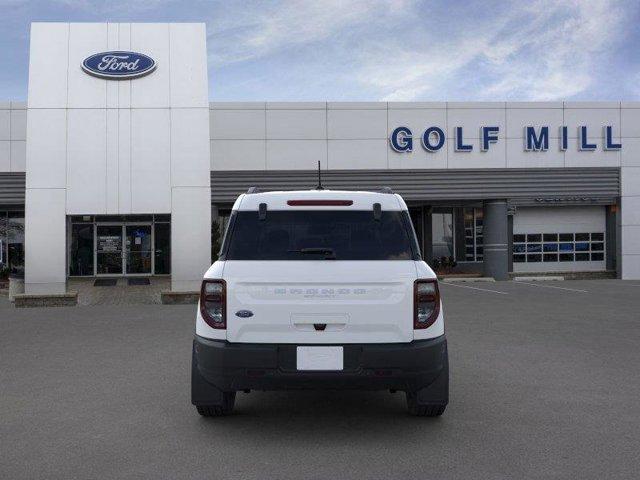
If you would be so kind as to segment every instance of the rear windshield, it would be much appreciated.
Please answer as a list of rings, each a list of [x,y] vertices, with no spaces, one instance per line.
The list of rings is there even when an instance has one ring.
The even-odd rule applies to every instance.
[[[409,260],[417,255],[417,245],[407,212],[393,211],[382,211],[380,220],[375,220],[373,210],[361,211],[317,211],[301,210],[299,211],[267,211],[265,220],[260,220],[257,211],[242,211],[234,212],[221,253],[228,260],[397,260]]]

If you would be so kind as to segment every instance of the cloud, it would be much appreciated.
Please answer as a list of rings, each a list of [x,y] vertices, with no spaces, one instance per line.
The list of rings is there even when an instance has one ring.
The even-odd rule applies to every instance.
[[[568,98],[584,92],[592,85],[597,65],[607,54],[607,48],[617,41],[623,29],[624,11],[613,2],[605,0],[586,0],[559,3],[547,1],[532,2],[522,9],[507,5],[500,9],[502,13],[485,21],[469,20],[461,27],[465,32],[446,39],[438,39],[424,32],[424,43],[430,46],[426,54],[420,49],[403,49],[389,64],[387,69],[379,68],[381,61],[374,53],[363,66],[358,80],[365,85],[381,92],[381,100],[412,100],[426,96],[441,97],[442,92],[457,95],[447,87],[452,84],[473,86],[473,97],[480,99],[502,100],[509,99],[546,100]],[[389,51],[384,57],[390,57],[393,52]]]
[[[251,4],[239,9],[226,9],[222,12],[217,12],[208,25],[211,50],[210,59],[214,65],[219,66],[261,58],[280,51],[327,40],[342,32],[397,16],[412,1],[406,0],[355,0],[347,2],[340,0],[325,0],[318,2],[296,0],[280,2],[261,2]]]
[[[278,55],[298,55],[292,61],[298,71],[306,69],[316,85],[318,70],[327,84],[355,85],[374,99],[388,101],[426,99],[551,100],[579,96],[593,88],[599,69],[607,60],[607,49],[621,40],[630,9],[615,0],[530,1],[455,3],[379,0],[345,2],[336,0],[322,2],[271,2],[261,7],[230,10],[209,22],[210,63],[216,69],[265,61]]]

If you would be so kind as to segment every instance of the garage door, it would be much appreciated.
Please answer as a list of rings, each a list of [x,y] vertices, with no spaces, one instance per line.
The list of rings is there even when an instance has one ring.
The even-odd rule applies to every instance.
[[[588,207],[518,207],[513,222],[513,272],[556,272],[579,271],[606,271],[606,208],[598,205]]]

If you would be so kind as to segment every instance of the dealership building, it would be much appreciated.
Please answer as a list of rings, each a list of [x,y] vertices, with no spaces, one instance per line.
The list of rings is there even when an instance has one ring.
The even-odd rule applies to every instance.
[[[201,277],[210,264],[235,198],[253,185],[266,190],[307,189],[316,186],[319,161],[324,187],[351,190],[390,187],[407,201],[425,260],[442,272],[474,272],[504,280],[514,274],[559,272],[640,279],[640,102],[210,102],[205,24],[163,23],[35,23],[31,25],[28,101],[0,101],[0,264],[14,272],[24,272],[26,293],[48,295],[66,292],[69,277],[170,276],[173,292],[198,290]]]

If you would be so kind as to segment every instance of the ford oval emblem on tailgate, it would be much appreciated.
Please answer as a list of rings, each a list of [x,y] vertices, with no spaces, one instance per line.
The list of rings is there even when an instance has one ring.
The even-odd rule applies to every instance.
[[[249,310],[240,310],[236,312],[235,315],[242,318],[246,318],[251,317],[253,316],[253,312]]]

